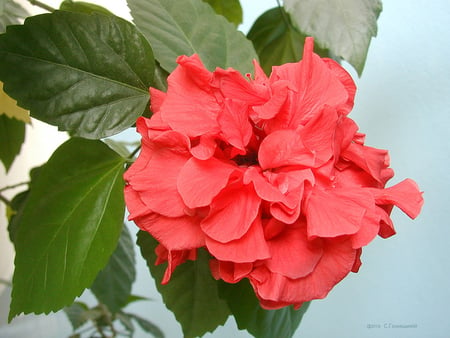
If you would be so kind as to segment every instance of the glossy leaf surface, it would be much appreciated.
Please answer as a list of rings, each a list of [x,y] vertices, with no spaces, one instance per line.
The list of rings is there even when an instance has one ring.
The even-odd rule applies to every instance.
[[[70,131],[72,135],[94,139],[106,137],[119,132],[131,126],[147,107],[149,98],[148,89],[153,77],[154,67],[153,53],[147,41],[131,23],[117,17],[96,14],[92,15],[62,11],[29,17],[22,26],[9,26],[6,33],[0,36],[0,78],[4,83],[4,90],[17,101],[20,106],[30,110],[31,116],[57,126],[61,130]]]
[[[123,159],[101,142],[77,138],[73,138],[59,147],[45,165],[41,167],[35,180],[31,181],[29,194],[15,228],[14,242],[16,250],[15,267],[10,314],[10,319],[23,312],[45,313],[58,310],[70,304],[85,288],[90,286],[100,270],[104,267],[115,248],[122,228],[124,211],[123,187],[124,183],[122,177],[124,166]]]

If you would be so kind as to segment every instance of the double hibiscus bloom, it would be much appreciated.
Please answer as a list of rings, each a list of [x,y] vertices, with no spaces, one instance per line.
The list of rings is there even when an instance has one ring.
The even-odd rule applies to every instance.
[[[342,280],[350,271],[357,272],[360,265],[361,248],[378,236],[389,237],[395,233],[390,214],[394,204],[412,218],[417,217],[423,202],[422,195],[414,181],[407,179],[387,189],[385,183],[393,176],[387,151],[366,146],[355,122],[347,116],[352,108],[356,87],[348,73],[333,60],[322,58],[313,53],[313,39],[307,38],[302,61],[275,67],[268,78],[258,64],[254,63],[254,77],[244,76],[234,69],[207,71],[197,55],[178,57],[178,66],[169,77],[167,93],[151,88],[151,108],[154,113],[151,119],[140,117],[137,122],[137,129],[142,136],[142,150],[137,160],[126,172],[125,197],[131,220],[159,241],[157,263],[168,262],[163,283],[167,283],[177,265],[196,257],[197,249],[204,247],[211,255],[210,267],[213,277],[232,283],[248,278],[263,308],[274,309],[293,304],[296,308],[306,301],[325,297],[335,284]]]

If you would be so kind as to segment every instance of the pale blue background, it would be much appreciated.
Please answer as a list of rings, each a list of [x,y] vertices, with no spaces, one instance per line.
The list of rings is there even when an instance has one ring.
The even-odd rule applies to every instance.
[[[378,239],[365,248],[362,256],[363,264],[359,273],[350,275],[334,289],[326,299],[313,302],[294,337],[341,337],[349,338],[374,337],[437,338],[450,337],[450,272],[449,268],[450,254],[449,190],[450,142],[448,137],[450,124],[450,43],[449,39],[450,3],[446,0],[425,1],[419,0],[384,0],[384,8],[379,20],[378,36],[372,41],[363,75],[359,80],[351,69],[358,86],[356,105],[351,117],[360,125],[360,130],[367,134],[367,145],[390,150],[392,166],[396,173],[393,184],[407,177],[415,179],[424,191],[425,205],[422,214],[414,222],[397,210],[392,214],[398,235],[386,240]],[[138,313],[159,324],[168,337],[182,337],[181,330],[173,316],[162,304],[144,262],[139,260],[138,276],[133,293],[150,297],[155,301],[138,303],[129,307],[128,311]],[[245,24],[241,29],[247,31],[251,24],[263,11],[276,5],[276,0],[244,1]],[[59,331],[53,337],[62,337],[71,330],[63,314],[58,314],[42,326],[44,334],[38,336],[39,327],[34,326],[34,337],[51,337],[51,327]],[[232,319],[208,337],[250,337],[246,332],[238,331]],[[19,329],[0,329],[0,337],[22,337]],[[415,325],[413,329],[389,328],[389,324],[398,325]],[[368,328],[370,324],[380,328]]]

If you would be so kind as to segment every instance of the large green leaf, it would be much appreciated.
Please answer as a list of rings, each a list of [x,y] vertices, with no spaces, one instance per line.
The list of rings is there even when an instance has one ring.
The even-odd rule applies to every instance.
[[[131,23],[117,17],[97,14],[92,15],[62,11],[28,18],[22,26],[9,26],[6,33],[0,36],[0,78],[4,83],[4,90],[23,107],[29,109],[32,116],[45,122],[58,126],[60,130],[68,130],[74,135],[95,139],[112,135],[130,127],[146,108],[149,100],[148,87],[152,80],[154,69],[153,53],[147,41]]]
[[[18,24],[20,20],[28,16],[29,14],[22,6],[21,4],[12,0],[0,0],[0,33],[3,33],[5,30],[7,25]]]
[[[30,191],[15,229],[14,241],[16,252],[11,305],[9,319],[20,313],[38,313],[56,311],[70,304],[85,288],[90,286],[99,272],[106,264],[117,244],[122,227],[124,214],[123,181],[124,160],[102,142],[77,138],[73,138],[59,147],[45,165],[40,168],[38,176],[30,183]]]
[[[377,19],[382,9],[382,5],[381,0],[336,0],[332,1],[328,0],[285,0],[284,5],[286,9],[291,15],[294,22],[302,32],[315,38],[317,43],[323,48],[329,49],[333,54],[346,60],[361,74],[364,66],[371,38],[377,35]]]
[[[155,53],[155,57],[166,71],[171,72],[176,66],[176,58],[180,55],[191,55],[197,52],[208,70],[213,70],[217,67],[227,68],[232,67],[244,73],[253,71],[252,66],[252,60],[257,57],[252,45],[241,32],[237,31],[234,25],[229,22],[222,16],[216,14],[212,8],[201,0],[127,0],[135,23],[151,43]]]
[[[112,15],[114,14],[107,9],[101,6],[87,2],[81,1],[64,0],[60,5],[60,10],[75,12],[85,13],[89,14],[94,13],[99,13],[107,15]]]
[[[223,325],[230,313],[226,302],[219,297],[218,290],[218,282],[213,279],[210,272],[208,262],[209,258],[207,253],[203,250],[200,250],[196,261],[189,261],[178,266],[172,275],[170,282],[166,285],[160,284],[167,264],[155,266],[156,256],[154,249],[157,245],[157,241],[152,236],[145,232],[139,231],[137,243],[155,281],[158,290],[162,296],[167,308],[173,312],[177,320],[181,325],[185,337],[192,337],[201,336],[209,331],[212,332],[218,325]]]
[[[304,42],[306,36],[292,26],[289,16],[282,7],[276,7],[265,12],[255,21],[247,36],[253,43],[259,57],[261,66],[267,74],[270,74],[272,66],[275,66],[290,62],[297,62],[302,58]],[[319,48],[316,45],[315,52],[322,56],[329,56],[328,52]]]
[[[11,118],[4,114],[0,114],[0,160],[3,164],[7,172],[8,171],[14,160],[16,156],[20,153],[21,147],[24,141],[25,137],[25,123],[14,118]]]
[[[105,268],[99,273],[91,287],[92,291],[100,303],[105,304],[112,313],[116,313],[127,304],[131,292],[131,288],[136,276],[134,250],[134,244],[127,228],[124,224],[122,231],[117,247],[111,257]]]
[[[296,331],[301,320],[310,303],[306,303],[298,310],[294,310],[292,306],[286,307],[276,310],[266,310],[261,308],[252,288],[246,279],[236,284],[228,284],[221,281],[220,288],[220,294],[226,300],[237,323],[239,329],[245,329],[254,336],[258,338],[271,338],[275,337],[286,338],[292,337]]]
[[[159,327],[154,324],[151,322],[137,315],[133,314],[127,314],[131,319],[135,320],[142,329],[146,332],[152,335],[153,337],[158,338],[164,338],[164,334]]]
[[[239,0],[202,0],[207,3],[214,9],[216,13],[224,16],[227,20],[231,22],[237,26],[242,23],[243,19],[243,13],[241,5]]]

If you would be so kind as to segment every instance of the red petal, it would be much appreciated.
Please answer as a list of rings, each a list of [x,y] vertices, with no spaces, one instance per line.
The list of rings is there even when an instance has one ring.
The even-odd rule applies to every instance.
[[[184,216],[186,207],[177,189],[177,179],[180,171],[189,158],[189,153],[182,153],[165,148],[159,148],[152,152],[152,156],[145,167],[138,172],[131,172],[134,174],[127,176],[128,182],[134,190],[138,192],[141,199],[145,205],[155,212],[166,216],[173,217]]]
[[[191,57],[183,57],[178,60],[180,64],[171,74],[168,78],[168,90],[167,95],[160,109],[162,115],[162,119],[168,123],[173,129],[192,137],[198,136],[209,133],[216,134],[220,131],[217,122],[217,117],[220,107],[214,95],[211,91],[210,82],[212,75],[203,65],[196,54]]]
[[[345,114],[349,113],[353,107],[354,103],[354,99],[356,92],[356,86],[351,76],[340,64],[335,61],[331,59],[326,58],[322,58],[322,60],[337,77],[345,88],[348,94],[348,98],[346,102],[336,107],[339,112]]]
[[[213,199],[225,188],[232,173],[237,170],[237,167],[214,158],[203,161],[195,158],[191,158],[186,163],[181,170],[177,179],[177,188],[185,204],[191,208],[195,208],[210,205]]]
[[[277,168],[290,165],[301,165],[306,167],[310,167],[314,165],[315,156],[311,151],[304,146],[301,135],[300,133],[294,130],[278,130],[268,135],[261,143],[258,154],[258,159],[262,169]]]
[[[254,106],[253,109],[256,114],[256,120],[263,119],[271,119],[278,114],[286,100],[288,95],[289,83],[290,82],[281,80],[282,81],[277,81],[270,86],[272,91],[270,99],[262,105],[258,106]]]
[[[338,120],[338,116],[335,109],[326,105],[323,110],[310,120],[301,131],[302,139],[306,147],[316,155],[316,165],[321,165],[330,159],[334,154],[334,141]]]
[[[252,127],[249,121],[248,110],[248,106],[246,102],[242,101],[235,101],[225,98],[223,110],[218,114],[218,121],[223,138],[230,144],[239,149],[244,150],[249,142],[252,135]]]
[[[271,76],[271,80],[288,80],[296,89],[289,99],[291,101],[288,109],[276,115],[274,119],[270,121],[269,129],[273,130],[278,129],[284,129],[288,128],[293,129],[305,124],[326,105],[339,109],[349,104],[350,96],[355,95],[348,92],[347,84],[343,84],[341,74],[337,74],[335,69],[330,69],[328,62],[323,61],[319,56],[313,53],[312,49],[312,41],[306,40],[303,55],[303,60],[298,63],[285,64],[281,66],[274,67]]]
[[[396,205],[411,218],[416,218],[420,212],[424,202],[422,194],[419,189],[418,185],[412,179],[406,179],[401,182],[391,187],[384,189],[371,189],[371,192],[374,194],[375,200],[378,205]]]
[[[201,226],[206,235],[219,242],[226,243],[242,237],[249,229],[259,212],[260,199],[256,194],[252,186],[248,185],[242,186],[238,185],[222,191],[218,197],[212,202],[210,214],[202,221]]]
[[[351,243],[347,240],[339,239],[327,240],[323,248],[323,255],[312,273],[303,278],[295,279],[288,278],[282,275],[270,272],[263,266],[254,270],[249,277],[252,284],[259,298],[269,301],[297,304],[314,299],[324,298],[334,286],[346,276],[351,270],[354,264],[357,250],[351,249]]]
[[[252,182],[256,192],[258,196],[262,199],[266,201],[275,202],[284,201],[285,197],[278,187],[271,183],[268,178],[261,170],[259,167],[248,167],[244,174],[244,184],[248,184]]]
[[[253,267],[253,263],[236,263],[223,261],[219,261],[213,258],[210,262],[210,267],[213,277],[217,280],[221,279],[228,283],[235,283],[239,282],[242,278],[246,277],[251,271]]]
[[[282,233],[268,242],[270,250],[271,258],[264,262],[269,270],[287,277],[295,279],[306,276],[314,270],[322,255],[322,241],[308,241],[305,228],[301,228],[288,225]]]
[[[166,97],[166,93],[159,90],[155,88],[150,87],[149,91],[151,100],[151,109],[153,113],[156,113],[160,111],[160,108]]]
[[[191,148],[191,154],[196,158],[201,160],[205,160],[209,159],[213,156],[216,149],[217,149],[217,145],[215,137],[208,135],[202,135],[199,140],[199,144],[194,147]]]
[[[343,235],[355,234],[360,229],[362,221],[367,209],[373,207],[374,200],[369,192],[356,189],[335,189],[324,191],[319,189],[315,189],[310,196],[306,210],[306,214],[308,227],[308,237],[335,237]]]
[[[354,163],[372,176],[372,177],[383,185],[393,176],[393,172],[389,167],[389,157],[388,152],[389,151],[370,147],[355,143],[351,143],[342,153],[342,155],[345,159]]]
[[[210,253],[216,258],[222,261],[226,261],[238,263],[247,263],[268,258],[270,257],[269,248],[266,242],[263,231],[260,217],[257,217],[248,230],[241,238],[225,243],[218,242],[206,236],[206,245]]]
[[[212,87],[213,86],[219,90],[225,98],[239,100],[246,102],[250,106],[264,104],[269,98],[269,90],[265,85],[261,85],[256,82],[251,83],[237,71],[231,68],[226,70],[218,68],[213,73]]]
[[[171,276],[173,272],[177,266],[183,263],[187,260],[196,260],[196,249],[192,250],[174,251],[169,251],[160,244],[156,247],[155,251],[158,257],[155,265],[161,264],[167,261],[168,265],[165,271],[161,284],[166,285],[170,280]]]
[[[139,193],[134,190],[130,185],[126,185],[124,189],[124,195],[127,208],[129,214],[128,219],[132,220],[137,217],[145,215],[152,213],[152,212],[142,201],[139,195]]]
[[[167,217],[156,214],[152,214],[141,217],[134,218],[135,223],[143,230],[148,232],[169,250],[187,250],[201,247],[205,245],[205,237],[200,228],[200,220],[198,217],[184,216],[175,218]]]

